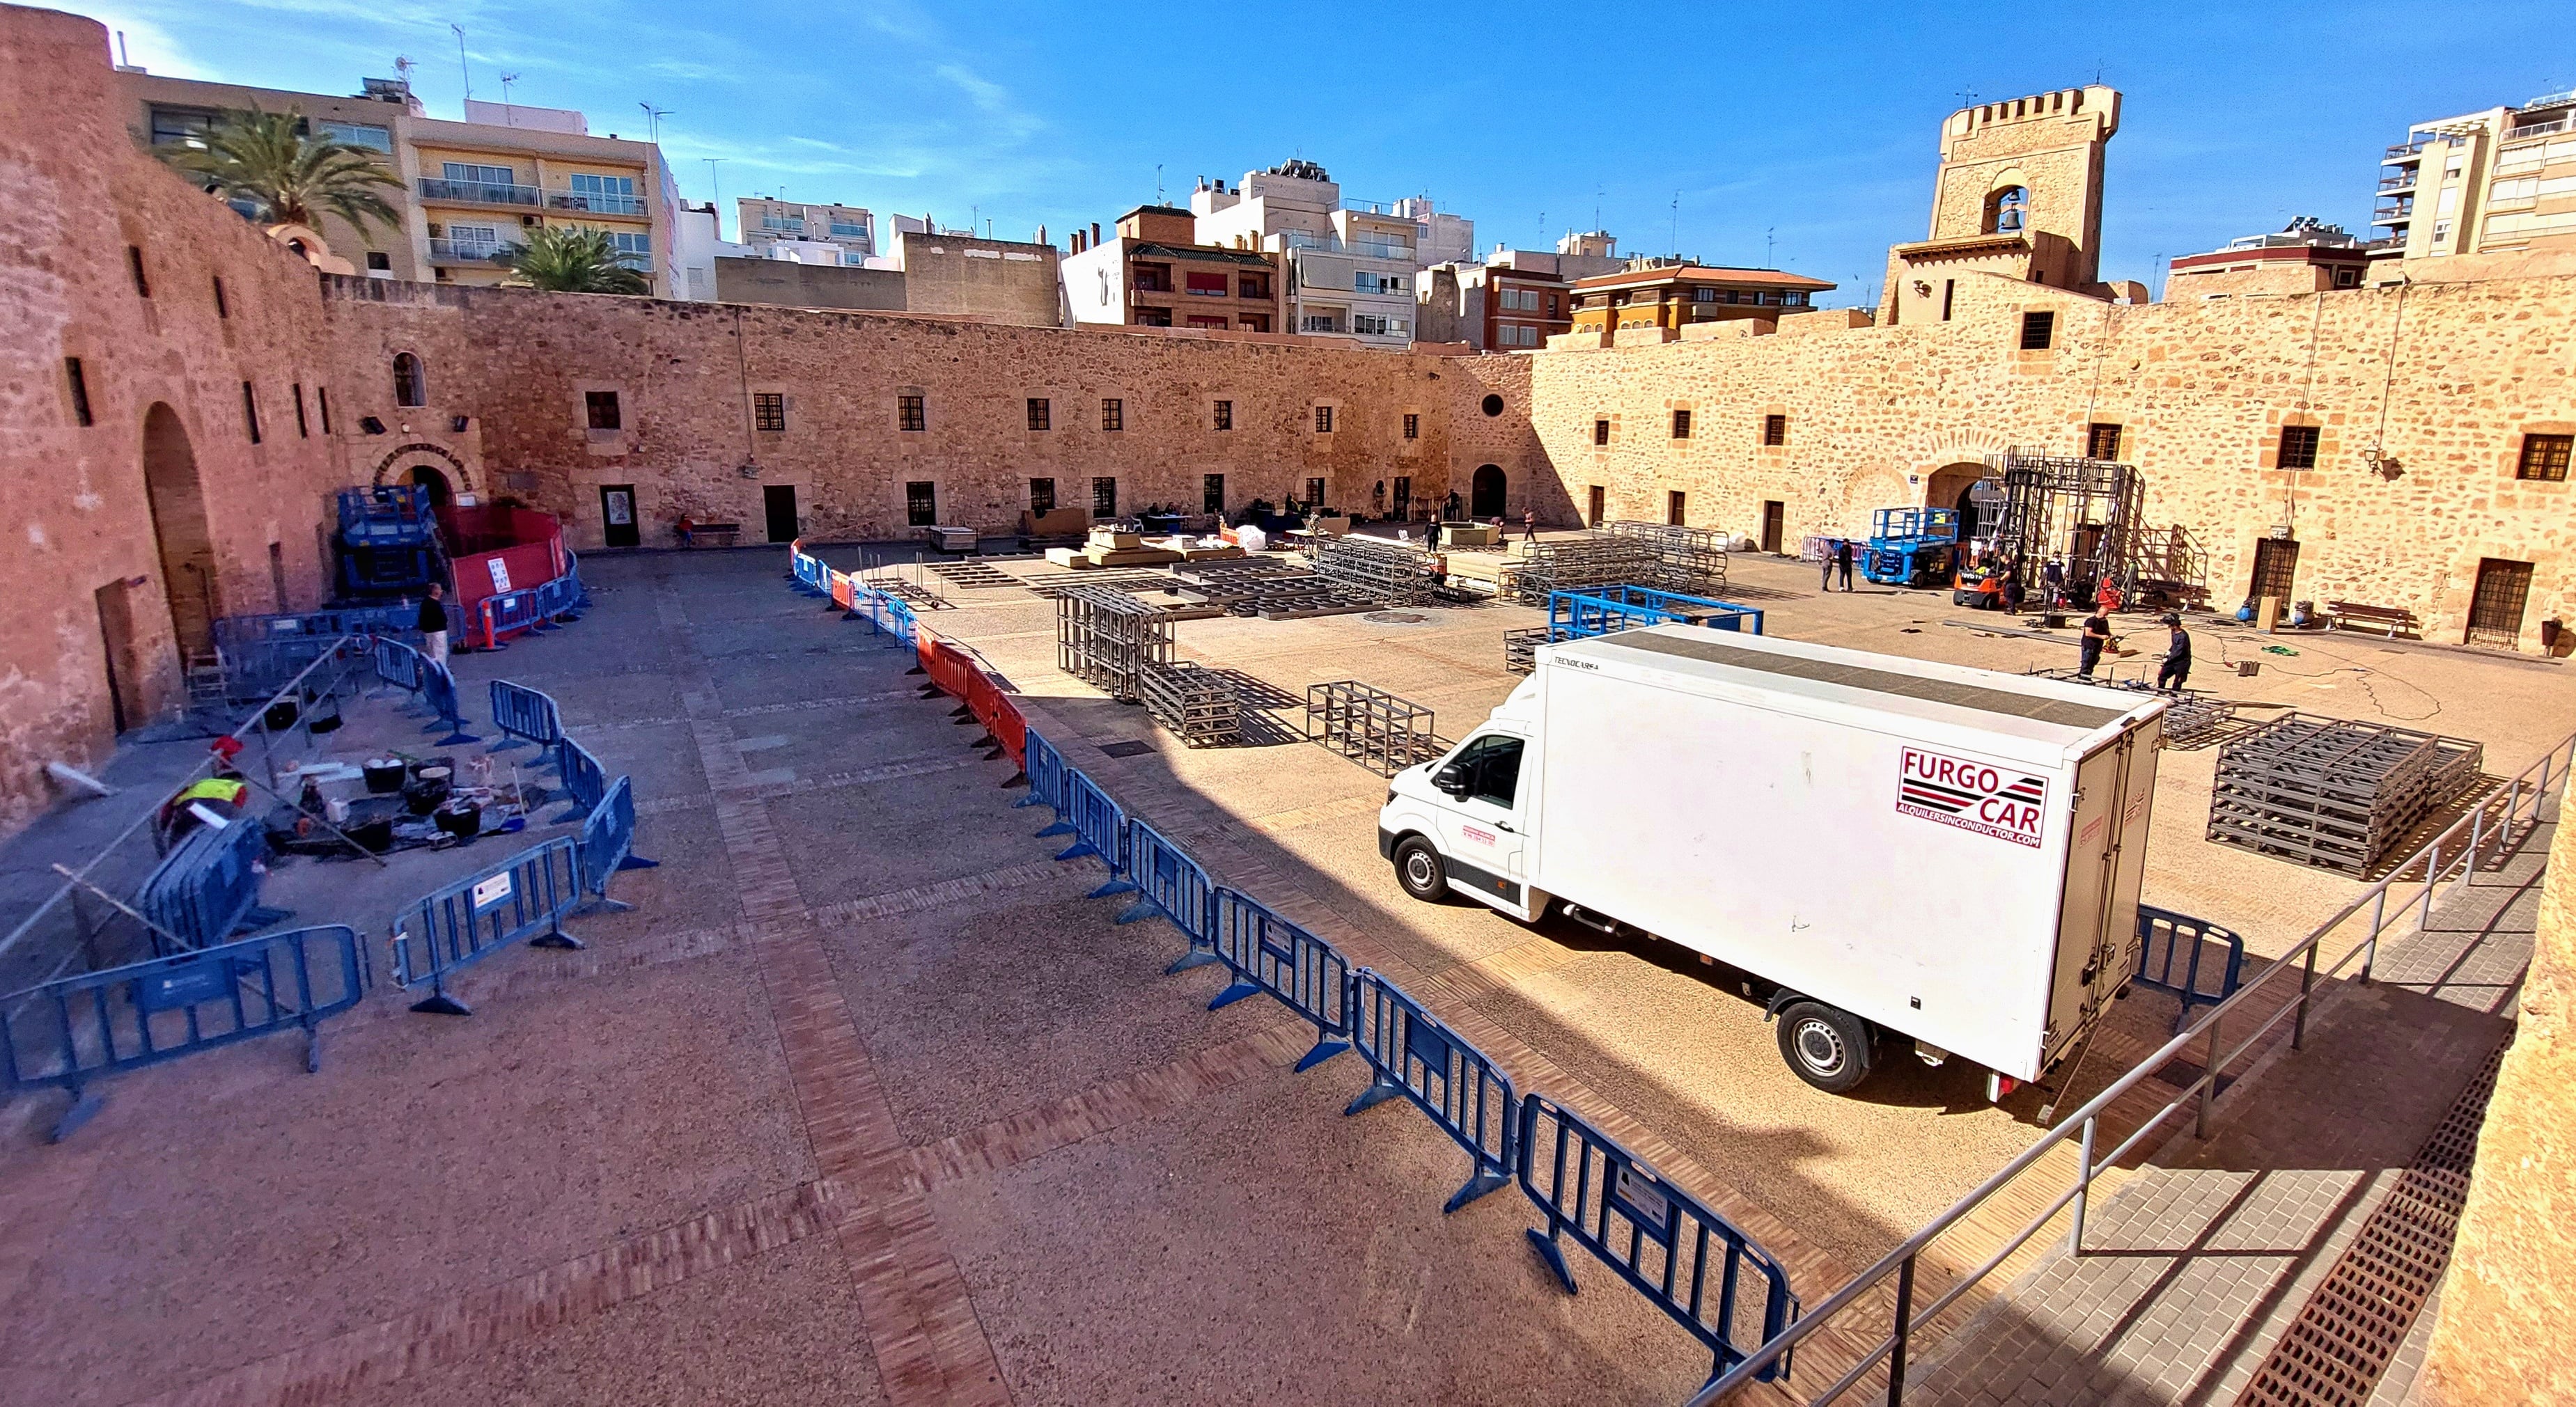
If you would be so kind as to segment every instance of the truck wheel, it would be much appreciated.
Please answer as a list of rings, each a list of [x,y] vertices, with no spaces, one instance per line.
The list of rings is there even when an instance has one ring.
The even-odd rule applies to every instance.
[[[1816,1088],[1831,1093],[1846,1093],[1867,1078],[1872,1068],[1872,1035],[1868,1025],[1856,1016],[1822,1003],[1804,1000],[1785,1009],[1778,1018],[1778,1043],[1785,1061],[1800,1078]]]
[[[1400,885],[1410,897],[1422,902],[1439,902],[1445,898],[1448,889],[1444,863],[1437,850],[1421,837],[1415,836],[1402,841],[1394,851],[1393,862]]]

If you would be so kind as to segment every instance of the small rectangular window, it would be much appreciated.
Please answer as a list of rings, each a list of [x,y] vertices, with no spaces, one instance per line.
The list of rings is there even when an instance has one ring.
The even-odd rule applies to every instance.
[[[1110,476],[1096,476],[1091,481],[1094,519],[1103,520],[1114,519],[1118,513],[1117,480]]]
[[[783,393],[762,392],[754,395],[755,426],[758,431],[777,433],[786,430],[786,416]]]
[[[148,299],[152,296],[143,253],[139,246],[128,246],[130,272],[135,289],[139,296]]]
[[[1325,502],[1327,481],[1320,477],[1312,477],[1305,480],[1306,491],[1304,500],[1309,507],[1321,507]]]
[[[1026,403],[1026,428],[1031,432],[1051,430],[1051,401],[1045,398],[1027,398]]]
[[[1674,526],[1685,525],[1686,495],[1684,491],[1667,491],[1667,524]]]
[[[1765,414],[1763,422],[1761,444],[1767,447],[1785,446],[1786,441],[1787,417],[1783,414]]]
[[[1407,413],[1402,416],[1403,428],[1403,438],[1416,441],[1419,437],[1419,415],[1415,413]]]
[[[253,445],[263,442],[254,384],[246,379],[241,383],[246,427],[248,438]]]
[[[914,481],[906,484],[907,516],[909,526],[931,526],[937,523],[936,493],[934,482]]]
[[[366,256],[366,268],[370,271],[391,271],[390,253],[379,251],[367,251]]]
[[[2518,479],[2555,482],[2567,480],[2571,463],[2571,448],[2576,448],[2576,434],[2525,434],[2515,474]],[[73,362],[76,386],[78,362]]]
[[[584,393],[588,429],[595,431],[614,431],[622,428],[622,417],[618,393],[613,391],[589,391]]]
[[[1225,488],[1226,475],[1220,473],[1211,473],[1203,475],[1203,512],[1222,515],[1226,507]]]
[[[1611,423],[1607,418],[1596,418],[1593,428],[1592,442],[1596,446],[1606,446],[1610,443]]]
[[[1314,408],[1314,416],[1316,433],[1323,434],[1333,433],[1334,427],[1334,407],[1329,405],[1319,405]]]
[[[2019,348],[2025,351],[2049,349],[2052,344],[2054,319],[2054,311],[2025,312],[2022,319]]]
[[[1672,423],[1671,434],[1674,439],[1690,439],[1692,411],[1685,409],[1675,409],[1672,413]]]
[[[1940,319],[1945,322],[1951,320],[1952,316],[1955,288],[1955,279],[1945,279],[1943,285]]]
[[[316,387],[317,405],[322,432],[327,436],[333,433],[331,414],[327,393],[327,387]]]
[[[1032,478],[1028,480],[1029,510],[1035,514],[1045,514],[1053,511],[1056,505],[1055,482],[1053,478]]]
[[[925,397],[921,395],[907,394],[899,396],[899,431],[920,432],[926,430],[926,414]]]
[[[1101,429],[1106,432],[1122,431],[1124,427],[1123,398],[1104,398],[1101,402]]]
[[[229,306],[224,281],[219,275],[212,279],[214,302],[220,319],[229,319]]]
[[[291,389],[293,398],[297,430],[299,438],[309,438],[309,433],[303,389],[300,383],[294,383]]]
[[[1220,400],[1213,401],[1212,416],[1213,429],[1217,431],[1230,431],[1233,427],[1233,406],[1231,400]]]
[[[2321,431],[2317,426],[2284,426],[2280,433],[2277,467],[2291,470],[2309,470],[2315,468]]]
[[[2110,423],[2093,423],[2088,426],[2086,458],[2113,462],[2119,458],[2123,426]]]
[[[76,426],[89,427],[95,423],[86,385],[83,364],[78,357],[66,357],[65,366],[70,402]],[[2565,457],[2562,453],[2562,471]]]

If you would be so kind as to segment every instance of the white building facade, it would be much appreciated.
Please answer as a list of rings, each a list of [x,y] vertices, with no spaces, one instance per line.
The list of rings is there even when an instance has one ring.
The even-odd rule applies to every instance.
[[[1416,340],[1416,289],[1424,264],[1424,240],[1456,245],[1461,257],[1473,247],[1473,222],[1436,213],[1426,198],[1384,204],[1343,201],[1340,188],[1320,165],[1300,160],[1245,175],[1236,187],[1201,180],[1191,197],[1199,244],[1282,252],[1285,256],[1284,330],[1305,334],[1348,337],[1368,346],[1404,348]]]

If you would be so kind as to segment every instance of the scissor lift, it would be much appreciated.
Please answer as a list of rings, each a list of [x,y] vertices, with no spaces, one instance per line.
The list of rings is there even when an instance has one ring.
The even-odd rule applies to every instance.
[[[1914,587],[1938,586],[1947,582],[1955,559],[1960,517],[1955,508],[1904,507],[1876,510],[1872,535],[1862,565],[1863,575],[1875,584]]]

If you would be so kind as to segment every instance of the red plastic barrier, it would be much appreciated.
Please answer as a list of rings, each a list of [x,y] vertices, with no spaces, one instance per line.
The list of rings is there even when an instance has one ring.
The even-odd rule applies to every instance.
[[[988,676],[983,676],[984,689],[991,702],[991,712],[977,711],[988,730],[1003,746],[1017,769],[1024,775],[1026,770],[1026,721],[1018,708],[992,684]]]
[[[1026,721],[967,649],[939,640],[926,629],[918,631],[917,644],[921,664],[939,690],[964,702],[1020,770],[1026,771]]]
[[[830,573],[831,600],[845,611],[852,609],[854,605],[852,578],[846,573],[834,571]]]

